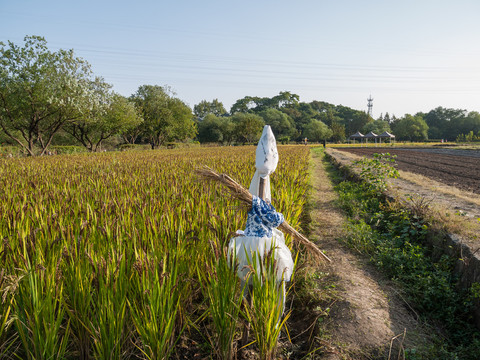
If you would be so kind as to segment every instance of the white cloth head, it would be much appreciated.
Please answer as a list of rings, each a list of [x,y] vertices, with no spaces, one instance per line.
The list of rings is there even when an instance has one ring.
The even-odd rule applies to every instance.
[[[259,196],[259,188],[260,178],[264,178],[264,200],[271,201],[270,180],[269,175],[275,171],[278,163],[278,153],[275,138],[270,126],[269,125],[265,125],[256,150],[256,171],[252,179],[249,190],[252,195]]]

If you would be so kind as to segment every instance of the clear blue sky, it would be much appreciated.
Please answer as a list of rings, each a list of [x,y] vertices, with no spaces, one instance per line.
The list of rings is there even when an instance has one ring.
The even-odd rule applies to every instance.
[[[202,100],[220,99],[228,110],[235,101],[246,96],[272,97],[285,90],[299,95],[301,101],[319,100],[367,111],[367,98],[372,94],[374,118],[385,112],[401,117],[406,113],[426,112],[438,106],[480,112],[480,0],[374,0],[370,1],[348,0],[255,0],[232,1],[228,0],[145,0],[127,1],[81,0],[0,0],[0,41],[23,45],[24,35],[43,35],[51,50],[73,48],[77,56],[84,58],[91,64],[95,74],[104,77],[121,95],[130,96],[143,84],[170,85],[179,97],[192,107]]]

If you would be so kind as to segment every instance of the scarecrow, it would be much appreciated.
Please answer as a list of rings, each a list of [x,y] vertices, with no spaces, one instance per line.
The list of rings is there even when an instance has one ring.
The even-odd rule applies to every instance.
[[[252,263],[256,264],[255,274],[260,274],[259,267],[265,256],[273,252],[276,265],[276,279],[283,290],[282,306],[285,302],[285,287],[284,283],[289,281],[293,271],[294,263],[289,249],[286,245],[284,235],[277,227],[285,221],[282,214],[277,212],[271,203],[270,176],[276,169],[278,162],[278,154],[274,135],[269,125],[265,125],[264,129],[256,150],[256,171],[251,181],[249,191],[252,195],[252,206],[248,214],[245,231],[237,230],[236,236],[229,241],[229,254],[234,256],[237,263],[237,275],[243,282],[249,274]],[[257,261],[252,261],[255,256]]]
[[[244,285],[247,278],[254,266],[253,276],[262,276],[261,268],[265,257],[274,256],[274,269],[279,301],[278,306],[281,310],[275,326],[279,326],[285,307],[285,282],[289,281],[293,271],[294,263],[289,249],[285,243],[284,234],[276,228],[285,221],[282,214],[277,212],[271,203],[270,176],[276,169],[278,162],[278,154],[275,139],[270,126],[266,125],[264,128],[256,150],[256,171],[251,181],[249,191],[252,195],[252,206],[248,214],[246,227],[244,231],[238,229],[235,237],[230,240],[228,248],[229,255],[234,257],[237,267],[237,275]],[[242,347],[247,344],[250,324],[245,324],[241,341]],[[252,289],[249,277],[244,296],[245,300],[252,302],[251,293]]]
[[[198,174],[206,178],[220,182],[230,190],[234,196],[251,206],[249,211],[245,230],[237,230],[236,236],[229,241],[229,254],[234,256],[237,263],[237,274],[243,283],[251,269],[251,264],[256,264],[255,274],[260,274],[258,267],[263,258],[273,251],[276,268],[276,280],[279,285],[279,291],[282,291],[281,298],[282,314],[285,306],[285,282],[289,281],[293,271],[294,263],[289,248],[285,245],[284,232],[291,235],[295,241],[299,242],[317,258],[330,262],[329,258],[315,245],[294,229],[286,222],[282,214],[277,212],[271,203],[270,176],[275,170],[278,163],[278,154],[274,135],[270,127],[266,124],[256,150],[256,171],[252,179],[249,190],[244,188],[226,174],[219,174],[208,168],[197,170]],[[249,296],[248,291],[245,296]]]
[[[253,194],[236,182],[236,181],[226,174],[220,174],[208,167],[204,167],[204,168],[196,170],[196,173],[206,179],[216,181],[228,188],[234,197],[252,207],[253,203]],[[285,220],[276,227],[284,233],[292,236],[293,240],[304,246],[306,250],[319,260],[331,261],[315,244],[311,242],[304,236],[292,228]],[[261,174],[265,174],[267,172],[257,169],[257,170],[252,180],[251,191],[257,194],[267,194],[268,204],[271,201],[269,176],[261,176]],[[271,174],[275,168],[278,161],[278,153],[277,155],[277,159],[273,160],[275,166],[269,166],[271,170],[269,174]],[[256,166],[262,168],[262,166],[257,165],[262,163],[256,160]],[[271,140],[276,141],[271,133]],[[257,183],[254,179],[258,178],[258,186]],[[257,146],[257,154],[260,150]],[[265,190],[260,190],[261,186]],[[274,151],[276,154],[276,145]],[[238,235],[242,233],[237,231]],[[264,128],[264,134],[266,131]],[[270,128],[267,124],[268,129]]]

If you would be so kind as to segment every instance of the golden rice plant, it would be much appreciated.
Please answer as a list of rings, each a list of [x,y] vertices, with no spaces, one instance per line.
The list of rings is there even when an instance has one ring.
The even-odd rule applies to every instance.
[[[183,350],[175,345],[184,329],[196,321],[205,305],[211,310],[201,325],[213,330],[215,321],[208,294],[213,289],[212,274],[205,271],[205,264],[211,264],[211,268],[223,269],[211,249],[213,244],[219,249],[224,249],[234,231],[245,228],[246,210],[216,184],[204,182],[196,177],[193,170],[204,165],[229,174],[247,188],[254,173],[255,147],[223,147],[74,155],[0,160],[0,249],[1,269],[0,340],[5,339],[0,350],[5,358],[36,358],[61,357],[87,359],[100,358],[161,358]],[[307,189],[309,149],[293,146],[279,146],[280,163],[272,178],[273,203],[292,226],[298,227]],[[160,346],[154,340],[160,331],[164,337]],[[212,336],[218,339],[222,330],[218,329]],[[229,337],[236,341],[236,333],[229,332]]]

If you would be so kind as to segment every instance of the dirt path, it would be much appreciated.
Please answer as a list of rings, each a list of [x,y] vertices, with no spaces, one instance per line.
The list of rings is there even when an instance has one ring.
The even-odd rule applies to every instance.
[[[423,339],[424,335],[418,336],[421,330],[413,312],[407,310],[408,305],[402,301],[401,295],[393,288],[389,282],[362,258],[343,246],[339,241],[342,237],[345,218],[336,204],[336,194],[327,174],[328,164],[324,159],[323,153],[313,152],[312,179],[314,205],[312,210],[313,232],[310,237],[318,240],[320,246],[332,260],[331,264],[323,266],[323,271],[327,271],[334,275],[338,299],[331,307],[328,321],[324,326],[330,337],[329,343],[325,345],[326,359],[387,359],[391,344],[393,344],[392,357],[396,359],[403,342],[410,345]]]

